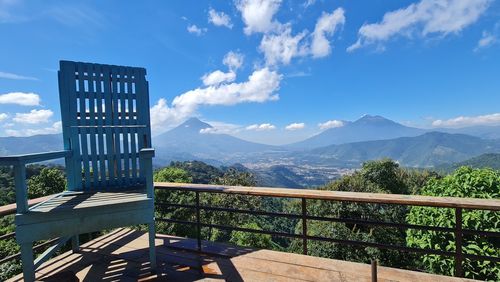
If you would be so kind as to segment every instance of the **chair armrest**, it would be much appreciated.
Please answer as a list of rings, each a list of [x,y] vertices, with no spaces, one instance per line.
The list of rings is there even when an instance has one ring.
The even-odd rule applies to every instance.
[[[61,158],[65,157],[69,157],[72,155],[72,151],[66,150],[58,151],[39,153],[19,155],[0,157],[0,165],[12,165],[25,164],[44,161]]]
[[[155,156],[155,150],[152,148],[144,148],[139,151],[139,156],[141,159],[152,158]]]

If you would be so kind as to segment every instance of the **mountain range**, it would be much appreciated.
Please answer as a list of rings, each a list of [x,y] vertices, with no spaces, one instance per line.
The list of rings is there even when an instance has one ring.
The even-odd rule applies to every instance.
[[[391,139],[401,137],[410,137],[419,135],[424,133],[427,130],[402,125],[386,118],[379,116],[364,115],[363,117],[353,122],[344,121],[342,126],[328,129],[314,136],[302,141],[288,145],[291,148],[296,148],[309,149],[331,145],[343,144],[348,143],[364,141]]]
[[[484,126],[459,129],[437,129],[434,133],[428,130],[406,126],[379,116],[366,115],[356,121],[344,123],[342,127],[328,129],[312,137],[300,142],[283,146],[275,146],[246,141],[228,134],[210,133],[215,130],[211,125],[196,118],[191,118],[175,128],[152,138],[157,154],[155,159],[156,165],[165,165],[174,160],[200,160],[212,164],[219,165],[235,163],[258,164],[262,167],[270,167],[274,165],[296,165],[334,167],[357,167],[366,160],[388,157],[399,161],[402,165],[416,167],[431,167],[446,163],[456,163],[482,154],[500,152],[500,143],[497,139],[500,135],[500,126]],[[0,155],[18,154],[58,150],[62,149],[62,134],[28,136],[26,137],[0,137]]]
[[[406,166],[415,167],[432,167],[444,163],[452,163],[459,162],[484,153],[500,152],[500,140],[490,140],[463,134],[452,134],[440,132],[430,132],[414,137],[402,137],[393,139],[358,142],[327,146],[308,151],[298,158],[306,159],[309,158],[316,159],[315,163],[325,163],[324,160],[332,159],[341,160],[346,163],[359,164],[365,161],[369,160],[385,158],[390,158],[395,160]]]
[[[220,134],[208,133],[213,127],[209,124],[203,122],[196,118],[190,118],[182,124],[171,130],[154,137],[153,142],[157,152],[157,156],[162,159],[179,160],[186,160],[186,156],[190,159],[206,160],[210,163],[231,161],[238,162],[237,159],[250,154],[264,154],[283,150],[276,146],[267,145],[246,141],[227,134]]]

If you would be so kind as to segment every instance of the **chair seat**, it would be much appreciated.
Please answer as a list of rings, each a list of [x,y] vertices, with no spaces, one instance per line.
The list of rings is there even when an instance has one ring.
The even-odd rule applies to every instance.
[[[86,216],[104,214],[126,210],[153,208],[153,199],[148,197],[146,193],[142,191],[131,191],[129,192],[64,192],[48,200],[38,204],[30,208],[27,213],[16,215],[16,223],[20,225],[48,221],[61,220],[67,218],[72,218],[84,215]]]

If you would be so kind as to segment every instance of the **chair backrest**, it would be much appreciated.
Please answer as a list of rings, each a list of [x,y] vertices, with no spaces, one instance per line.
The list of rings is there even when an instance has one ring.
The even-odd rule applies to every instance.
[[[146,70],[142,68],[64,61],[60,61],[59,87],[64,143],[65,149],[73,152],[72,156],[66,160],[68,184],[68,189],[72,191],[97,191],[134,189],[145,182],[145,176],[139,160],[139,151],[143,148],[151,148],[151,138],[148,83],[146,79]]]

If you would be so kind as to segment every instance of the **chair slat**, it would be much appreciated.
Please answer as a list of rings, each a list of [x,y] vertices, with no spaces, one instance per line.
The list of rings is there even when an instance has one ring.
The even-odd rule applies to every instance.
[[[98,157],[97,144],[96,137],[97,128],[90,128],[88,132],[90,137],[90,148],[92,167],[92,182],[91,188],[96,185],[99,181],[99,168],[97,163]],[[95,117],[96,107],[95,103],[96,91],[94,84],[95,81],[94,76],[95,71],[94,70],[94,66],[91,64],[87,70],[89,74],[89,90],[93,97],[89,101],[89,117],[88,124],[90,125],[97,126]]]

